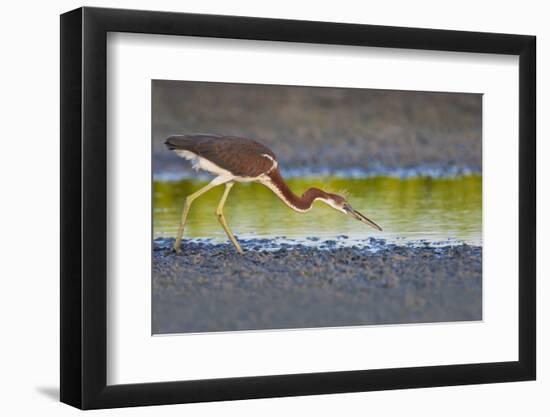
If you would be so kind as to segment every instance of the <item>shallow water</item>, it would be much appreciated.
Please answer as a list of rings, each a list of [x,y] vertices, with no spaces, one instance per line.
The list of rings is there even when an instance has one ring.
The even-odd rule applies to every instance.
[[[285,237],[289,239],[305,240],[312,237],[324,240],[346,237],[352,240],[360,240],[372,237],[393,242],[463,242],[481,246],[482,236],[482,177],[477,175],[452,178],[413,178],[401,179],[393,177],[353,178],[323,177],[288,178],[289,186],[299,195],[309,187],[317,187],[336,193],[344,189],[352,206],[380,225],[384,230],[379,232],[317,201],[310,212],[303,214],[292,211],[269,190],[260,184],[236,184],[229,196],[224,210],[227,221],[237,237],[253,238]],[[155,181],[153,185],[153,237],[175,237],[185,197],[205,185],[206,181],[188,179],[180,181]],[[215,240],[227,240],[226,236],[214,213],[223,191],[223,186],[210,191],[193,202],[184,238],[211,238]]]

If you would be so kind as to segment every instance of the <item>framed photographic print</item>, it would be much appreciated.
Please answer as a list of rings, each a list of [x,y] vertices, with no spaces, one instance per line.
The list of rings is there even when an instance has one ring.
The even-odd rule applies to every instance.
[[[531,36],[82,7],[61,16],[61,401],[85,409],[531,380],[536,378],[535,255],[535,38]]]

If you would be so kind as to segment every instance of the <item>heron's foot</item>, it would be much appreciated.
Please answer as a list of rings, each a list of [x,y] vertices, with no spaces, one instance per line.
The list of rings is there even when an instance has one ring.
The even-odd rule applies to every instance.
[[[175,244],[172,248],[172,252],[173,252],[177,255],[181,255],[182,251],[181,250],[181,245],[176,246]]]
[[[232,234],[228,234],[229,237],[231,242],[238,253],[242,255],[244,252],[241,247],[238,241]]]

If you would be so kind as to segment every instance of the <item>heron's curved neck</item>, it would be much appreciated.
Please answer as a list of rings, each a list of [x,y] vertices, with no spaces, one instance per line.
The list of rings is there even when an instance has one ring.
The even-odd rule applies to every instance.
[[[295,211],[302,212],[306,212],[310,210],[313,204],[316,199],[324,199],[328,197],[326,192],[317,188],[310,188],[304,192],[301,196],[296,195],[285,182],[278,169],[274,169],[268,176],[269,180],[262,182],[270,189],[286,204]]]

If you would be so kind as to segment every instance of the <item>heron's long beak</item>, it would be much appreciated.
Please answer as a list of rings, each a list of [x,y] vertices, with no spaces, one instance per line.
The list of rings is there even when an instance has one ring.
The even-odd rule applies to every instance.
[[[369,219],[358,211],[354,209],[350,206],[347,206],[344,208],[347,214],[356,219],[382,232],[382,228],[377,224],[371,220]]]

